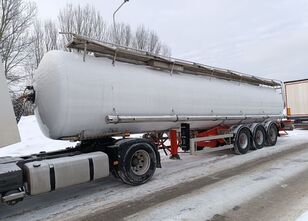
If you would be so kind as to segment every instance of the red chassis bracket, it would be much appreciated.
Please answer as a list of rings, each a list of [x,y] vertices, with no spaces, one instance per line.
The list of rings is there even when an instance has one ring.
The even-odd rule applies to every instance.
[[[198,133],[196,136],[197,137],[203,137],[214,136],[224,134],[227,132],[225,131],[229,131],[230,127],[226,125],[221,125],[216,127],[215,127],[205,131],[199,132]],[[218,140],[203,141],[197,142],[197,145],[198,149],[203,149],[204,147],[208,147],[213,148],[221,146],[226,144],[225,140],[223,139],[216,139]]]

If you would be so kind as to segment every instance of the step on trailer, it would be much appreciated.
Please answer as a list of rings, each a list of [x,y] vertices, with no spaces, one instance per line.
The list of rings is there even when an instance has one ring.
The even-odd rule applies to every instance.
[[[79,35],[69,33],[74,39],[66,46],[76,52],[52,51],[45,54],[35,74],[33,86],[27,88],[27,99],[34,102],[35,114],[42,132],[50,139],[80,141],[76,147],[49,153],[43,152],[33,155],[14,158],[8,157],[0,159],[0,187],[1,201],[10,204],[15,204],[27,195],[35,195],[56,190],[57,189],[106,177],[111,173],[126,183],[132,185],[140,185],[151,179],[157,167],[161,167],[158,147],[165,147],[166,140],[171,140],[171,157],[178,158],[177,146],[181,146],[184,151],[202,149],[206,147],[217,147],[232,143],[236,154],[245,154],[251,149],[259,149],[266,145],[275,145],[278,135],[279,121],[283,116],[284,103],[281,82],[176,59],[116,45],[98,41]],[[131,133],[144,133],[144,138],[137,139],[124,137]],[[123,139],[113,139],[117,136],[123,136]]]

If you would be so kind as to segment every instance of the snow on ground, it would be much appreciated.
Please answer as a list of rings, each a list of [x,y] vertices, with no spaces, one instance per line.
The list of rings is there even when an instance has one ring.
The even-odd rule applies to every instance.
[[[291,177],[308,169],[308,163],[306,160],[308,157],[308,151],[304,152],[299,157],[296,153],[288,157],[288,159],[274,160],[272,162],[260,165],[258,168],[248,174],[240,174],[211,185],[205,187],[188,194],[176,198],[159,204],[143,211],[137,213],[125,219],[126,220],[139,221],[153,221],[166,220],[170,221],[185,220],[209,220],[216,214],[221,214],[237,205],[242,204],[249,200],[259,196],[262,193],[274,186],[280,185],[282,189],[288,186],[283,182]],[[302,221],[308,218],[307,214],[300,219]],[[162,211],[168,211],[163,213]]]
[[[33,115],[31,116],[22,117],[18,124],[18,128],[20,133],[21,138],[21,142],[16,144],[7,146],[0,149],[0,157],[8,156],[12,156],[14,157],[24,155],[28,155],[38,153],[41,151],[48,151],[48,152],[67,148],[68,147],[72,147],[76,145],[76,142],[65,141],[53,140],[46,137],[41,131],[37,122],[36,117]],[[137,138],[142,136],[142,134],[135,134],[131,136]]]
[[[279,138],[276,146],[272,147],[267,147],[257,151],[252,151],[245,155],[234,155],[230,150],[226,150],[209,153],[202,153],[192,156],[186,153],[180,153],[181,160],[171,160],[162,153],[162,169],[157,169],[155,174],[151,181],[144,185],[133,187],[125,185],[118,181],[110,177],[97,182],[85,184],[30,198],[26,198],[25,201],[13,207],[8,207],[4,205],[0,205],[0,220],[52,220],[56,219],[60,220],[71,219],[83,216],[90,213],[94,213],[102,208],[106,209],[131,200],[137,200],[150,194],[181,183],[194,180],[203,177],[249,162],[286,150],[294,148],[298,145],[308,142],[308,130],[296,130],[288,132],[289,134]],[[0,149],[0,156],[16,156],[38,152],[43,150],[48,151],[75,145],[74,143],[50,140],[41,133],[33,116],[22,118],[19,127],[21,132],[22,142],[11,146]],[[199,207],[196,202],[207,204],[206,200],[211,199],[215,202],[214,196],[216,192],[221,197],[227,196],[227,188],[223,180],[221,186],[225,188],[226,195],[214,188],[209,191],[205,188],[198,193],[192,195],[187,198],[179,197],[176,201],[180,202],[178,205],[179,210],[174,210],[174,220],[186,218],[195,213],[196,218],[203,216],[203,208]],[[234,194],[230,194],[229,199],[237,199],[239,203],[246,199],[244,195],[238,187],[241,182],[248,182],[261,176],[260,170],[249,176],[251,179],[240,177],[231,178],[228,183],[234,184],[235,189]],[[258,189],[263,190],[274,183],[281,182],[277,177],[283,177],[291,172],[282,170],[275,178],[271,178],[271,173],[265,173],[268,179],[258,182],[254,187],[255,191],[247,192],[247,196],[253,196],[258,193]],[[196,209],[190,212],[185,209],[182,202],[187,201],[195,205]],[[304,168],[291,165],[292,171],[297,173]],[[148,214],[156,214],[155,207],[145,213]],[[133,217],[142,219],[144,213],[136,214]],[[204,201],[199,195],[205,197],[211,197]],[[300,157],[308,158],[307,153]],[[280,162],[276,162],[278,166]]]
[[[18,128],[20,133],[21,138],[21,142],[16,144],[1,148],[0,149],[0,157],[9,156],[16,156],[27,155],[37,153],[41,151],[52,151],[69,147],[75,146],[75,143],[67,141],[59,141],[50,139],[44,136],[38,125],[36,118],[32,115],[33,116],[22,117],[18,124]]]

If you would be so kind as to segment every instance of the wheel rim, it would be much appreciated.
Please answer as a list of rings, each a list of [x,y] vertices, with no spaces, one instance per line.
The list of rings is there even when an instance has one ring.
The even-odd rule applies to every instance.
[[[245,133],[241,133],[239,136],[239,146],[241,149],[245,149],[247,147],[248,143],[248,138],[246,134]]]
[[[134,174],[135,173],[137,175],[143,175],[149,170],[150,166],[150,156],[147,151],[143,150],[137,150],[132,157],[131,162],[131,168]]]
[[[255,141],[259,146],[263,144],[264,138],[264,136],[261,130],[257,130],[256,133],[255,137]]]

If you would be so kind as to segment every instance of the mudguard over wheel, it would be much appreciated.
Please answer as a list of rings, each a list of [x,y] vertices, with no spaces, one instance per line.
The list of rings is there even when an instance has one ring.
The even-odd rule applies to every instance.
[[[157,156],[155,152],[154,148],[150,143],[143,141],[145,140],[140,139],[140,141],[129,144],[125,146],[125,151],[121,151],[121,153],[119,156],[119,163],[118,167],[117,172],[118,177],[125,183],[132,185],[139,185],[145,183],[151,179],[155,172],[157,165]]]
[[[242,127],[237,131],[234,142],[234,150],[236,154],[246,154],[251,148],[251,133],[248,127]]]

